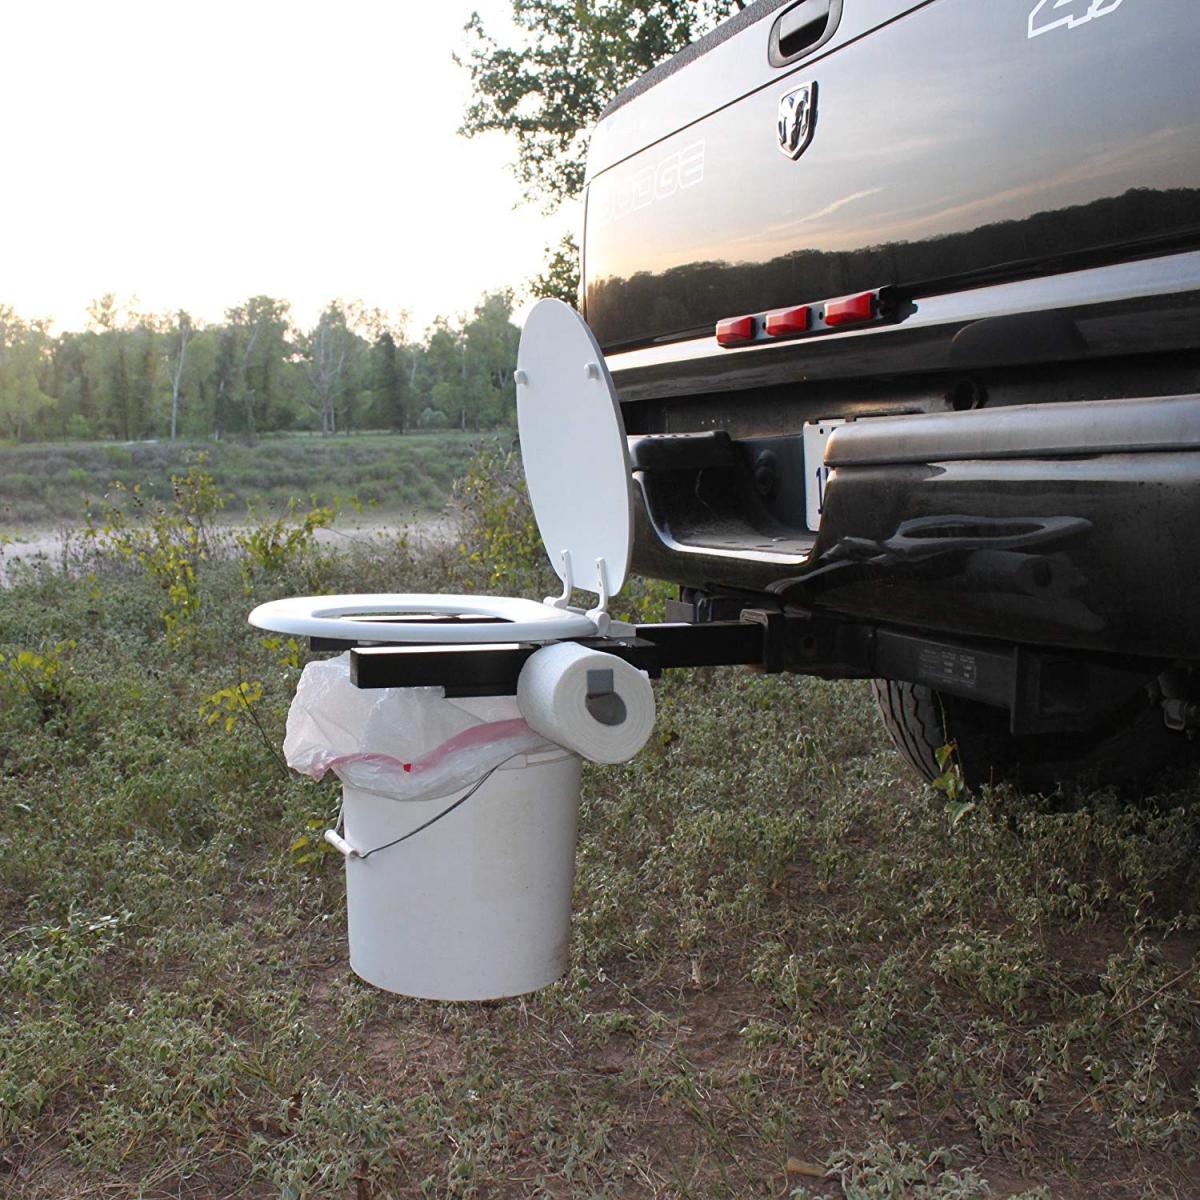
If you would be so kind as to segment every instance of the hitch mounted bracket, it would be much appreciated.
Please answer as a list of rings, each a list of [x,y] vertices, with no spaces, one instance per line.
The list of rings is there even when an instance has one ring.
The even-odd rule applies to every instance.
[[[768,673],[788,672],[830,679],[891,679],[917,684],[1007,710],[1013,735],[1082,732],[1094,727],[1125,704],[1166,668],[1161,661],[1113,656],[1096,657],[994,642],[949,639],[785,607],[742,607],[737,618],[693,623],[678,621],[622,627],[621,636],[573,639],[580,644],[619,657],[656,679],[665,670],[704,666],[742,665]],[[448,697],[514,695],[523,664],[540,648],[537,644],[503,641],[503,622],[496,622],[497,642],[477,645],[354,644],[330,639],[311,640],[313,650],[351,650],[351,680],[360,688],[443,686]],[[684,615],[685,606],[679,604],[671,615]]]

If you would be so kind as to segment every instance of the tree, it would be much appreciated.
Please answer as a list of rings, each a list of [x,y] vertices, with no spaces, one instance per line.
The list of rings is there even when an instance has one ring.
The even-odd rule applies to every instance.
[[[358,301],[350,301],[343,306],[347,326],[354,336],[349,347],[348,379],[346,384],[347,416],[351,419],[361,416],[370,423],[403,431],[409,423],[411,402],[411,348],[405,345],[405,330],[410,316],[404,309],[394,315],[377,307],[369,307]]]
[[[514,136],[518,150],[514,170],[529,198],[551,213],[582,190],[589,132],[607,104],[625,86],[690,43],[736,7],[742,8],[741,0],[512,0],[513,21],[521,33],[519,46],[502,46],[486,32],[478,13],[473,13],[466,27],[471,45],[466,60],[456,59],[469,70],[475,95],[459,132],[468,137],[495,130]],[[548,255],[545,270],[530,283],[534,295],[556,297],[575,307],[579,283],[578,246],[569,234]]]
[[[218,364],[225,332],[221,325],[205,328],[194,328],[188,339],[180,386],[181,398],[187,398],[180,406],[178,433],[184,437],[211,436],[217,429],[217,385],[219,377]]]
[[[477,12],[472,14],[466,29],[472,44],[466,60],[475,94],[460,132],[469,137],[495,130],[515,136],[517,147],[516,174],[529,196],[550,212],[582,189],[588,132],[607,104],[623,87],[694,40],[734,7],[734,0],[513,0],[513,21],[522,34],[520,46],[503,46],[487,33]]]
[[[90,329],[85,340],[85,371],[98,402],[100,431],[129,441],[145,435],[149,411],[141,411],[146,398],[140,356],[141,346],[134,346],[131,334],[137,323],[130,304],[121,304],[112,293],[106,293],[88,307]]]
[[[97,402],[99,432],[128,441],[136,437],[134,403],[130,380],[126,330],[117,327],[113,320],[107,320],[84,335],[84,368],[89,388]]]
[[[403,432],[410,422],[411,399],[410,371],[403,357],[412,354],[410,348],[398,346],[392,331],[386,328],[376,338],[371,347],[371,386],[374,417],[381,423]]]
[[[577,241],[571,233],[566,233],[557,246],[551,246],[546,248],[546,264],[542,272],[531,281],[529,287],[533,296],[540,298],[556,298],[574,308],[578,308],[579,262],[579,249]]]
[[[19,439],[28,435],[37,418],[54,405],[54,399],[43,390],[43,376],[48,372],[50,339],[45,322],[38,321],[27,322],[18,317],[10,307],[0,306],[0,426],[10,438]]]
[[[238,350],[238,337],[236,329],[227,323],[220,331],[218,347],[215,359],[212,433],[217,440],[221,440],[231,427],[235,395],[240,386],[241,374],[241,360]]]
[[[227,324],[233,335],[233,345],[226,348],[222,381],[226,403],[240,410],[242,427],[248,439],[254,441],[260,426],[276,407],[279,395],[283,365],[290,353],[287,337],[290,325],[288,302],[261,295],[250,298],[245,304],[226,311]]]
[[[465,353],[461,332],[453,327],[445,317],[438,316],[430,330],[420,360],[417,382],[417,393],[423,397],[422,424],[428,427],[432,422],[426,418],[426,409],[442,414],[445,424],[455,424],[460,415],[464,373]]]
[[[160,352],[160,335],[153,317],[140,317],[128,336],[131,345],[133,370],[130,386],[129,438],[142,438],[152,434],[156,425],[156,401],[159,395],[160,372],[163,364]]]
[[[176,315],[176,326],[170,339],[170,347],[168,351],[168,366],[171,375],[172,391],[170,417],[170,439],[175,440],[177,436],[179,411],[187,348],[193,332],[192,320],[185,311],[181,310]]]
[[[92,334],[67,332],[56,339],[53,346],[53,367],[48,391],[55,401],[56,411],[53,422],[54,431],[60,435],[86,438],[95,436],[97,425],[97,412],[94,392],[86,368],[85,342]]]
[[[97,331],[109,331],[118,329],[122,323],[122,314],[124,307],[117,300],[113,293],[105,293],[89,305],[87,310],[90,323]]]
[[[110,411],[118,437],[125,441],[132,441],[135,437],[135,424],[134,399],[130,380],[127,348],[125,340],[118,331],[110,331],[109,341],[111,345],[109,384]]]
[[[513,381],[520,331],[512,322],[513,294],[505,290],[484,297],[463,329],[464,376],[466,385],[463,409],[464,417],[469,411],[471,423],[477,428],[499,425],[515,408],[515,385]]]
[[[352,334],[347,327],[345,313],[339,303],[333,302],[322,313],[317,324],[307,337],[305,351],[308,377],[314,398],[310,403],[320,417],[322,436],[329,436],[336,433],[339,402]]]

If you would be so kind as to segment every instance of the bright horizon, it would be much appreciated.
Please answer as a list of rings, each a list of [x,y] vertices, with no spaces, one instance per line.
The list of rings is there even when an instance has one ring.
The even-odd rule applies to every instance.
[[[462,27],[475,9],[489,31],[510,29],[507,0],[353,0],[335,9],[306,0],[213,1],[203,9],[126,0],[115,6],[46,0],[35,6],[5,6],[0,21],[0,103],[7,114],[7,186],[0,202],[0,300],[26,317],[49,317],[57,332],[86,326],[88,304],[107,291],[142,311],[165,313],[184,308],[200,321],[218,321],[226,309],[260,293],[290,301],[297,323],[309,325],[335,297],[410,314],[409,335],[417,338],[434,318],[469,312],[485,291],[521,286],[544,265],[544,248],[572,226],[573,212],[553,219],[526,203],[508,168],[516,151],[503,135],[457,136],[470,95],[469,74],[450,59],[467,46]]]

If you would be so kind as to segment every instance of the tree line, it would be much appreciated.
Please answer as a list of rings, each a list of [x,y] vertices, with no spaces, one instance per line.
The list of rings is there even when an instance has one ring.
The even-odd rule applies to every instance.
[[[513,375],[520,330],[512,323],[513,293],[503,291],[485,295],[472,314],[455,322],[439,317],[420,342],[407,339],[404,319],[355,302],[330,302],[310,329],[296,325],[287,301],[260,295],[226,311],[222,322],[206,324],[181,311],[168,315],[126,311],[108,294],[90,306],[88,329],[54,334],[48,321],[26,319],[0,304],[0,437],[18,440],[254,437],[268,431],[309,429],[328,435],[360,429],[486,429],[510,423],[515,405]]]

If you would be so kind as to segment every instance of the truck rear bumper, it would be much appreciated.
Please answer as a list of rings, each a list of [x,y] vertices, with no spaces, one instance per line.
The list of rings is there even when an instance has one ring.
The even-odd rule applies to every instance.
[[[767,498],[755,471],[763,448],[724,439],[631,439],[639,504],[634,569],[700,588],[774,594],[783,600],[869,620],[1005,641],[1200,661],[1200,395],[1020,406],[959,413],[866,419],[837,429],[829,445],[823,523],[815,536],[787,516],[799,452],[789,458],[788,439],[771,439],[770,452],[779,463],[773,496]]]

